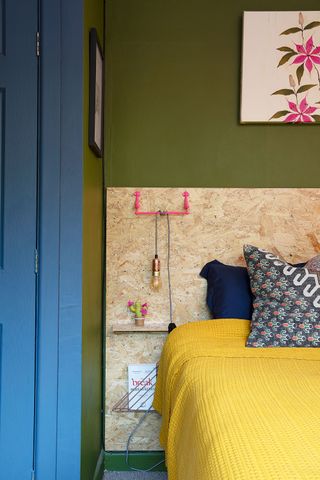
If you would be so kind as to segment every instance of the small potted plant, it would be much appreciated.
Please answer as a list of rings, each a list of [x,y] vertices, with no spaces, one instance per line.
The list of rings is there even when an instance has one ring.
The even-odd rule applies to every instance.
[[[141,304],[141,301],[138,300],[134,302],[130,300],[129,300],[127,305],[128,305],[129,310],[133,313],[134,313],[135,325],[138,326],[144,326],[144,321],[146,314],[147,316],[148,311],[147,309],[148,305],[147,303]]]

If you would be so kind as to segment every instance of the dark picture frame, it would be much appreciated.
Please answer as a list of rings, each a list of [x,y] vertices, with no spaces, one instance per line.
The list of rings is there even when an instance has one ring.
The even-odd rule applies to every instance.
[[[95,28],[91,28],[89,35],[89,145],[90,147],[97,157],[101,158],[103,155],[103,116],[104,78],[104,60],[101,45]]]

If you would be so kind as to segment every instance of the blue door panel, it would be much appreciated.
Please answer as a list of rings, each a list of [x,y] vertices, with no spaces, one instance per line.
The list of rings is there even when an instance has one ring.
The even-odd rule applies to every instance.
[[[5,14],[5,0],[0,0],[0,55],[3,55],[5,52],[5,22],[4,18]]]
[[[8,480],[30,480],[33,462],[34,411],[35,357],[35,293],[36,279],[34,271],[34,252],[36,245],[37,159],[37,58],[35,54],[35,40],[37,28],[37,0],[0,0],[0,330],[1,334],[0,354],[0,478]]]
[[[0,269],[3,269],[3,254],[4,232],[3,228],[4,212],[4,167],[5,141],[4,137],[5,129],[4,131],[5,123],[5,89],[0,87]]]

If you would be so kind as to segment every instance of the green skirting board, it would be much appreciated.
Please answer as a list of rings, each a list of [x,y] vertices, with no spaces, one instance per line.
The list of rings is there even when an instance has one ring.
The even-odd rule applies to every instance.
[[[131,451],[129,454],[129,465],[132,467],[143,470],[146,470],[164,459],[164,451]],[[130,469],[126,462],[125,456],[126,456],[125,452],[105,451],[105,460],[104,462],[105,470],[114,471],[130,471]],[[165,463],[163,462],[151,471],[166,471]]]

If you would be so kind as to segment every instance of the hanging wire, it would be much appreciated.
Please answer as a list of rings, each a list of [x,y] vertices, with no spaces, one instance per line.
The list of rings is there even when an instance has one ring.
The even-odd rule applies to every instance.
[[[167,218],[167,268],[168,282],[169,304],[169,312],[170,322],[168,326],[168,332],[170,333],[177,326],[173,322],[173,308],[172,297],[171,274],[170,264],[171,256],[171,232],[169,214],[166,214]],[[126,451],[125,460],[127,465],[130,470],[138,472],[149,472],[163,463],[164,463],[164,459],[149,468],[144,470],[133,467],[129,464],[130,443],[133,437],[147,416],[153,406],[151,405],[147,411],[143,415],[129,436],[126,447]],[[158,239],[158,226],[157,219],[158,215],[155,215],[156,219],[155,224],[155,252],[157,255]]]
[[[171,275],[170,267],[171,253],[171,234],[170,223],[169,214],[167,214],[167,225],[168,239],[167,243],[168,247],[167,258],[167,266],[168,280],[169,302],[169,310],[170,322],[168,326],[168,333],[170,333],[176,326],[174,322],[173,321],[173,309],[172,296]]]
[[[156,213],[155,218],[155,254],[157,257],[158,253],[158,216]]]
[[[170,221],[168,213],[167,215],[167,237],[168,235],[167,247],[168,251],[167,252],[167,267],[168,281],[169,301],[169,312],[170,323],[172,323],[173,316],[172,299],[171,275],[170,266],[171,245],[171,238]]]

